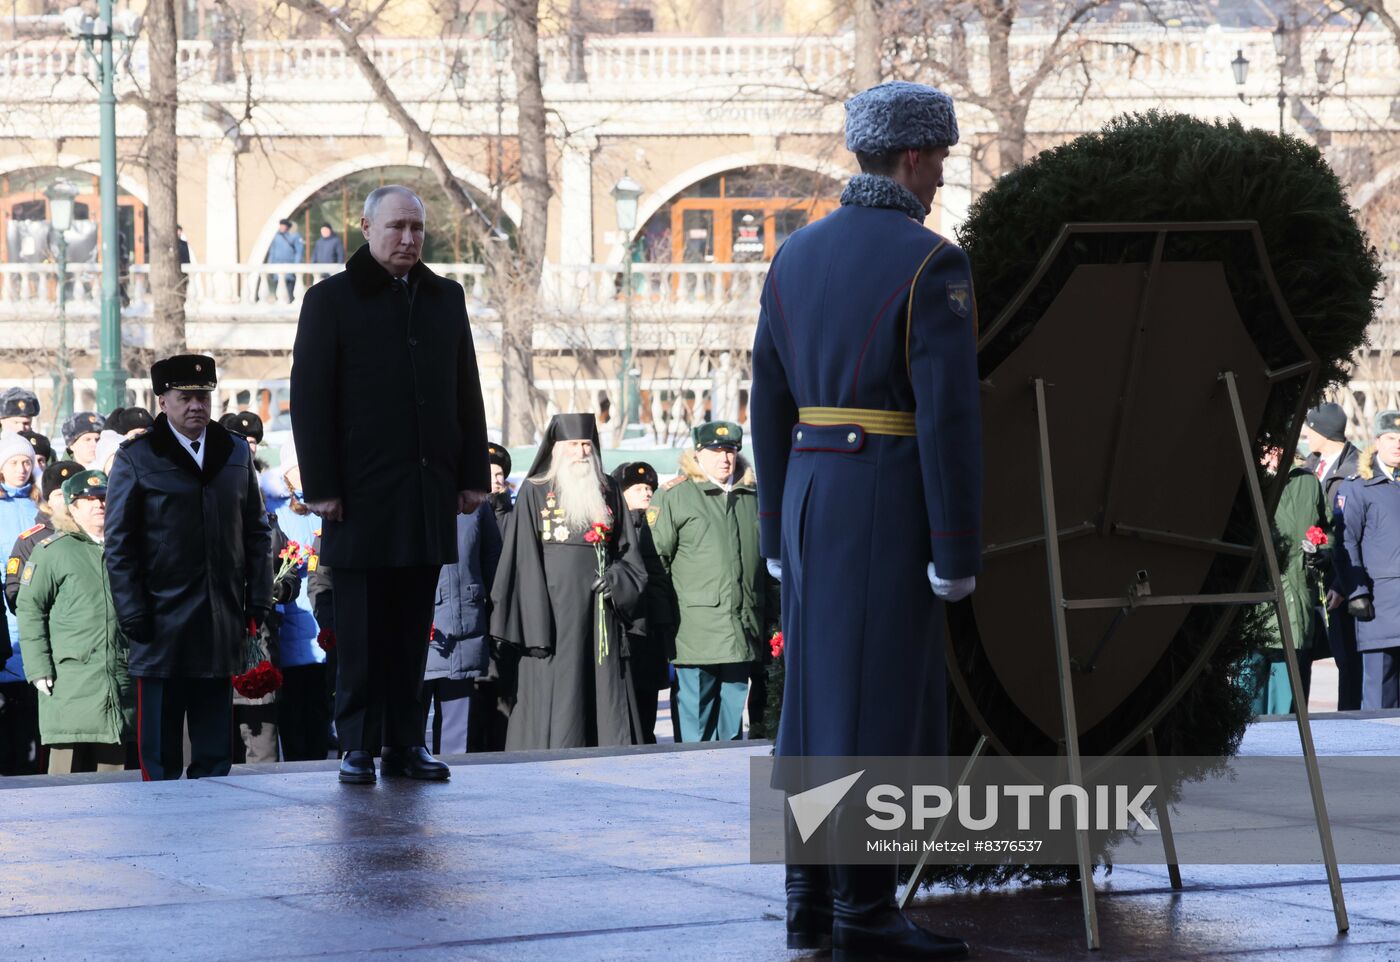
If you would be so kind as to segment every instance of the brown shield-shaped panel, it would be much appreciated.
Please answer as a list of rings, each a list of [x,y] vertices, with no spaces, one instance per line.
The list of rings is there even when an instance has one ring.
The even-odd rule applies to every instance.
[[[1213,548],[1171,542],[1222,537],[1244,471],[1236,427],[1220,372],[1236,373],[1249,436],[1255,437],[1269,389],[1265,365],[1240,321],[1220,263],[1165,262],[1144,301],[1147,270],[1144,264],[1079,265],[1028,337],[988,376],[994,388],[983,395],[986,558],[973,603],[980,640],[1000,682],[1021,711],[1050,738],[1063,737],[1044,540],[1034,379],[1043,379],[1066,599],[1124,598],[1140,571],[1147,571],[1153,595],[1198,594],[1215,557]],[[1081,665],[1072,674],[1079,735],[1090,729],[1126,699],[1163,655],[1189,611],[1182,606],[1134,610],[1109,631],[1118,609],[1067,612],[1070,655]],[[1150,540],[1124,531],[1162,533]]]

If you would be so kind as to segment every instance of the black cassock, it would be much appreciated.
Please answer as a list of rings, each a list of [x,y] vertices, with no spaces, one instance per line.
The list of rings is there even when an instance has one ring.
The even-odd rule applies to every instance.
[[[506,739],[506,750],[541,749],[642,744],[623,616],[630,619],[641,601],[647,580],[631,513],[622,508],[615,481],[603,481],[613,523],[604,548],[604,578],[610,589],[600,612],[599,594],[591,590],[598,573],[597,546],[584,540],[588,529],[566,524],[547,484],[526,480],[507,524],[505,543],[492,593],[492,636],[519,654],[515,696]]]

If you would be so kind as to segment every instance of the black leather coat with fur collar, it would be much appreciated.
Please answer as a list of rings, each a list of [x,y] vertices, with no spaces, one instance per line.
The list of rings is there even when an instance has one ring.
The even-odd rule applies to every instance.
[[[133,677],[228,677],[241,671],[243,644],[251,611],[265,612],[272,606],[271,532],[248,445],[215,423],[208,424],[202,470],[179,443],[163,413],[148,433],[122,443],[114,461],[108,487],[104,553],[119,623],[130,644],[129,671]]]

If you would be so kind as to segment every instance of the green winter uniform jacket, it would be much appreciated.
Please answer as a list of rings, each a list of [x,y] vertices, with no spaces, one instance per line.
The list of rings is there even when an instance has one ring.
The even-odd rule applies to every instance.
[[[1286,549],[1280,552],[1281,574],[1290,626],[1296,647],[1307,648],[1317,632],[1320,575],[1307,567],[1302,544],[1310,527],[1319,527],[1330,535],[1322,486],[1316,477],[1306,470],[1294,467],[1291,471],[1274,515],[1274,528]],[[1266,627],[1269,637],[1268,648],[1282,649],[1283,641],[1276,617],[1270,616]]]
[[[42,741],[49,746],[79,743],[116,744],[132,740],[135,728],[135,690],[129,676],[127,644],[117,624],[102,549],[66,515],[54,518],[60,529],[37,546],[23,570],[16,606],[27,676],[31,679],[52,678],[53,695],[39,694],[39,719]]]
[[[779,592],[759,552],[758,500],[753,478],[741,459],[736,470],[741,479],[728,494],[697,471],[692,458],[682,458],[684,479],[664,489],[647,513],[657,553],[668,575],[668,591],[674,600],[677,617],[669,658],[677,665],[707,665],[747,662],[766,657],[769,639],[779,621]]]

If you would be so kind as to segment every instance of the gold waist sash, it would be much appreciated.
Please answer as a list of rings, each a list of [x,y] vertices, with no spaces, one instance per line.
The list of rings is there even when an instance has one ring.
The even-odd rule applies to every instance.
[[[801,423],[818,426],[853,425],[861,427],[867,434],[909,437],[916,436],[915,416],[913,412],[855,408],[805,407],[798,410],[798,418]]]

